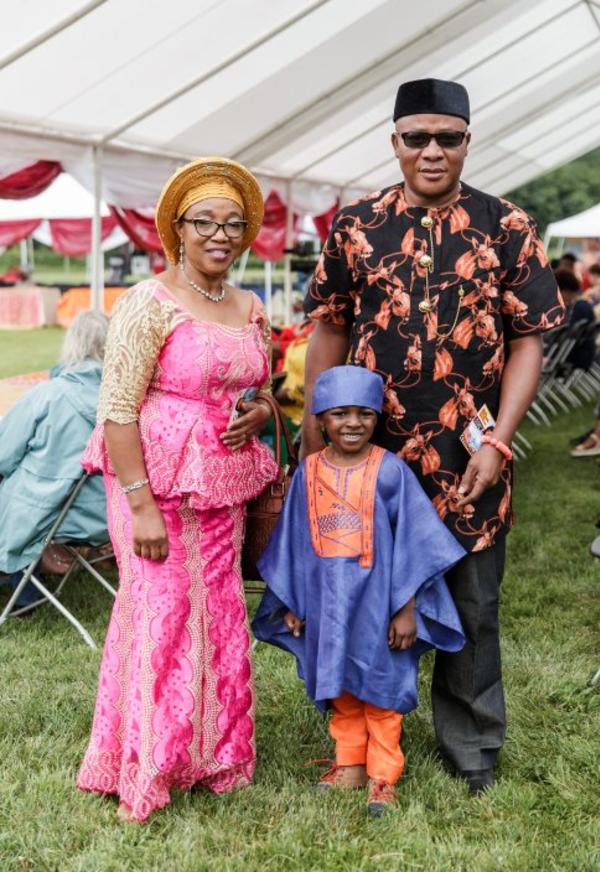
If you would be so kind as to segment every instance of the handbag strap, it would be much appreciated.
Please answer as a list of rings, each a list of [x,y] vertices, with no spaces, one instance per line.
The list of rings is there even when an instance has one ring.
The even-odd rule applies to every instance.
[[[282,464],[281,459],[281,441],[283,436],[287,448],[288,462],[289,467],[293,470],[298,466],[298,462],[297,453],[283,412],[279,404],[272,394],[265,391],[259,391],[255,398],[265,401],[269,406],[274,419],[275,429],[275,458],[277,465],[281,468]]]

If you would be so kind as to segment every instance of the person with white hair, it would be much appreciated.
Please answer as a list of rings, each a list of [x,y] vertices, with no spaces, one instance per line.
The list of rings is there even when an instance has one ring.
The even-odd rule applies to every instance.
[[[49,379],[30,389],[0,421],[0,572],[8,573],[14,590],[22,576],[22,572],[36,555],[58,511],[82,474],[80,457],[94,428],[108,323],[108,317],[100,312],[86,311],[78,314],[66,333],[60,363]],[[105,493],[101,476],[95,474],[86,482],[57,533],[57,538],[72,539],[98,545],[107,541]],[[61,569],[60,552],[49,552],[42,557],[41,572]],[[16,603],[17,608],[30,604],[40,596],[34,586],[30,584],[25,587]]]

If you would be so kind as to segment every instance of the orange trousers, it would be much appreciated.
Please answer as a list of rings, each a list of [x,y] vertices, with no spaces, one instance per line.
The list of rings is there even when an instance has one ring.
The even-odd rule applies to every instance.
[[[393,786],[402,775],[404,767],[404,758],[400,746],[403,716],[395,711],[380,708],[362,701],[344,690],[342,696],[332,701],[333,712],[329,726],[330,733],[336,744],[336,764],[340,766],[366,764],[368,777],[382,779]]]

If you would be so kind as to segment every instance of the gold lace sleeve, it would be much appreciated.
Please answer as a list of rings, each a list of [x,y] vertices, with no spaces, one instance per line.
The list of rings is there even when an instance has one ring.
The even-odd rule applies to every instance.
[[[267,355],[269,364],[269,369],[268,380],[259,389],[264,392],[272,393],[272,359],[273,349],[271,325],[261,301],[259,300],[262,333],[263,341],[265,345]]]
[[[108,333],[97,417],[98,422],[110,420],[120,424],[127,424],[137,421],[141,405],[153,375],[158,357],[169,331],[171,316],[170,308],[154,298],[152,286],[145,287],[141,285],[133,288],[120,298],[113,312]]]

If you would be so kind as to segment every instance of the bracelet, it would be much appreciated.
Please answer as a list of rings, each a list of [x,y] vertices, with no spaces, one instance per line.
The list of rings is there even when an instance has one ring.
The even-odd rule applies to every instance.
[[[513,452],[506,444],[485,432],[480,441],[484,444],[489,444],[502,454],[507,461],[513,460]]]
[[[149,478],[137,480],[127,485],[121,487],[122,493],[127,494],[144,486],[149,484]]]

